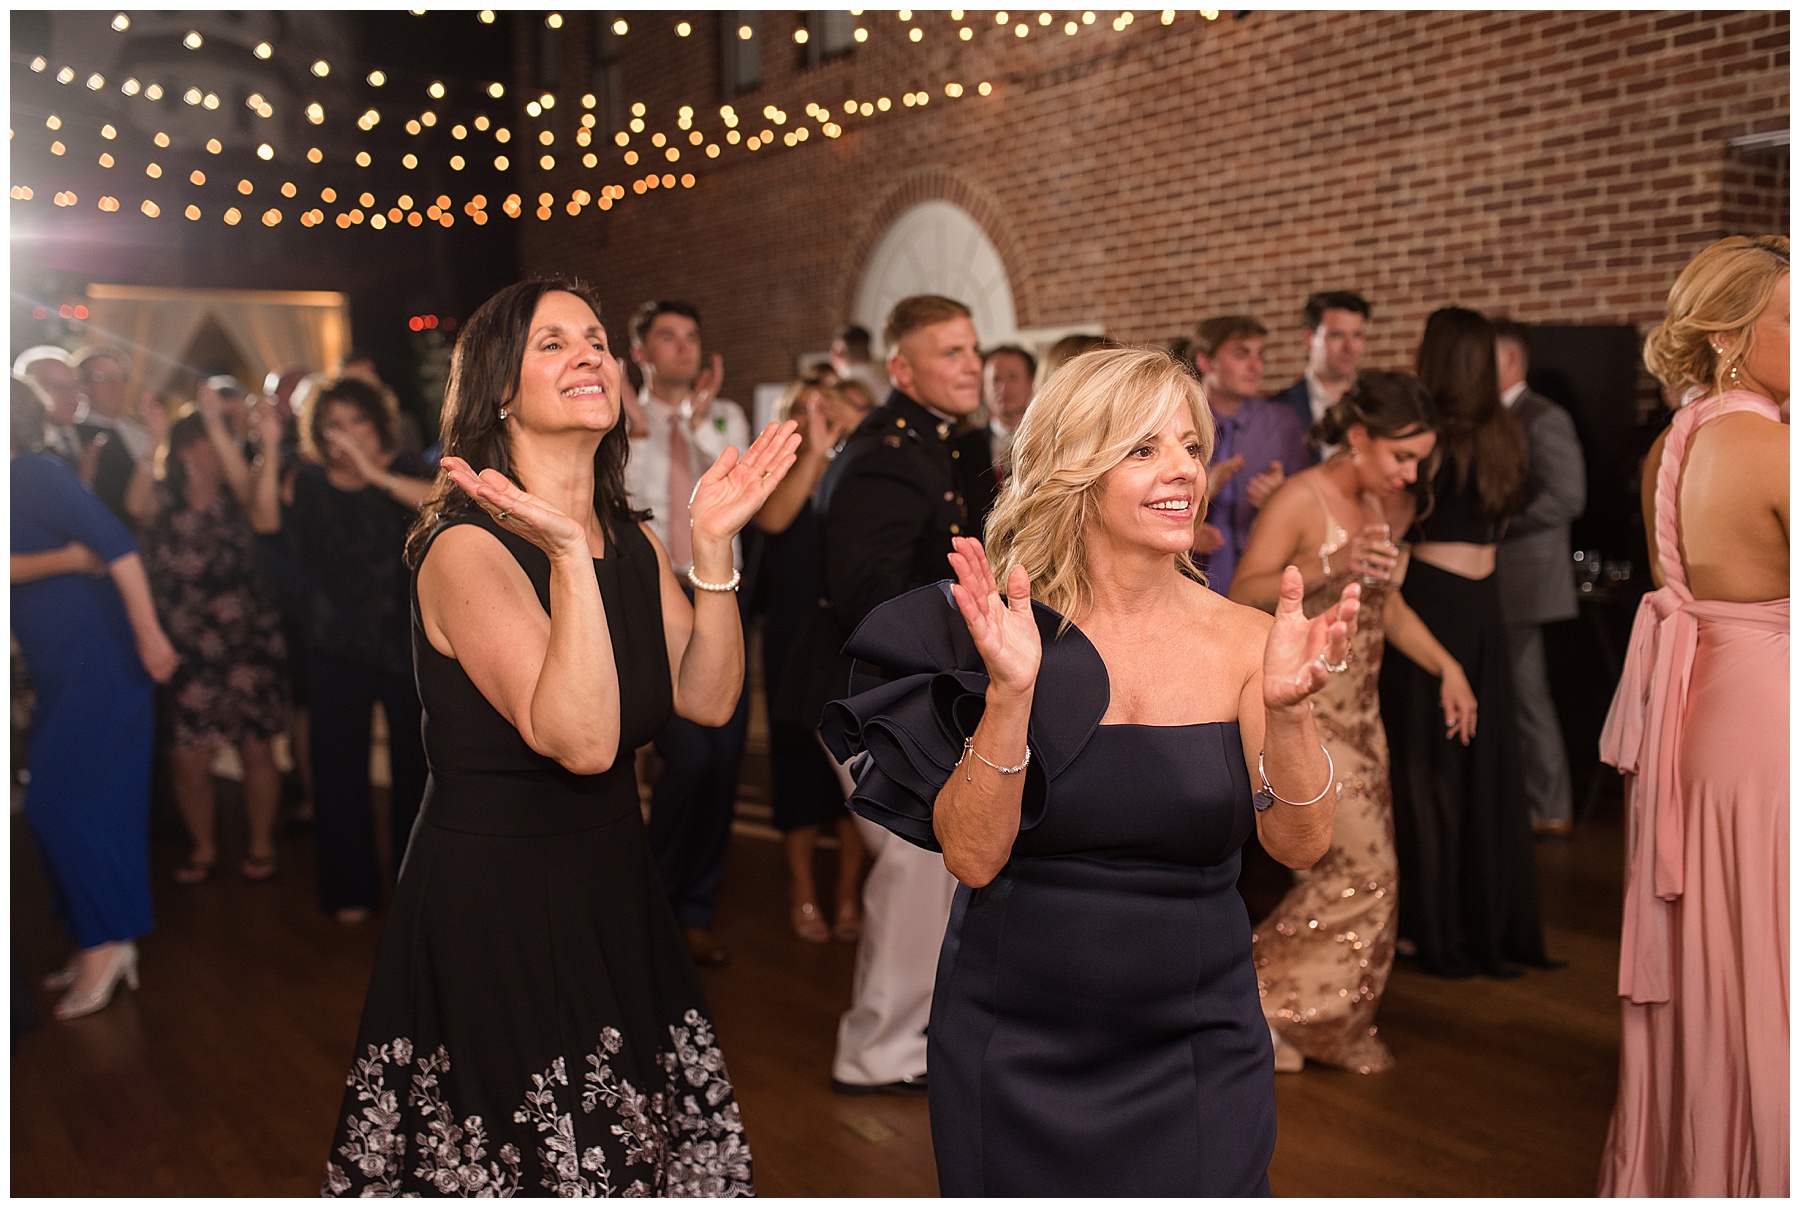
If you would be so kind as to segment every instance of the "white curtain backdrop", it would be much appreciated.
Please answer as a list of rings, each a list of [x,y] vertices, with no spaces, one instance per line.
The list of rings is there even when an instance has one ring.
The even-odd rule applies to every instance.
[[[341,294],[325,291],[251,291],[162,288],[95,284],[89,287],[89,328],[94,341],[118,344],[132,356],[132,393],[146,386],[159,391],[188,366],[182,360],[209,316],[259,375],[297,365],[321,372],[334,368],[349,346],[348,300]],[[261,380],[245,384],[254,390]]]

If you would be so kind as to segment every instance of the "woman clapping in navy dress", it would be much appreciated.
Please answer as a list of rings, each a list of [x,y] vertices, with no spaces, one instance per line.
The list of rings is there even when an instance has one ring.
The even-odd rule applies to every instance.
[[[958,580],[905,594],[869,615],[847,648],[882,674],[827,712],[826,737],[836,754],[870,753],[850,807],[911,841],[940,851],[961,884],[942,951],[929,1030],[930,1117],[944,1195],[1264,1195],[1275,1133],[1271,1045],[1259,1004],[1247,912],[1236,890],[1240,848],[1255,827],[1265,848],[1292,867],[1307,867],[1328,850],[1336,797],[1333,771],[1312,719],[1309,699],[1348,658],[1360,586],[1308,622],[1298,570],[1286,570],[1275,617],[1233,603],[1205,587],[1188,554],[1202,512],[1213,425],[1198,383],[1161,352],[1107,349],[1071,360],[1036,399],[1014,438],[1013,469],[981,543],[960,538],[950,560]]]

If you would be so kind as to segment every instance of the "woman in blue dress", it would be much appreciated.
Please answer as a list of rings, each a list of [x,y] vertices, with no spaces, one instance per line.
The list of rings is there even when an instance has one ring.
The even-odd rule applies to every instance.
[[[153,737],[152,681],[167,681],[178,659],[155,614],[148,581],[130,533],[63,460],[42,451],[46,408],[33,385],[15,377],[12,384],[11,527],[12,624],[37,698],[31,720],[25,810],[56,895],[57,912],[80,948],[67,968],[47,979],[47,987],[67,991],[55,1009],[58,1018],[69,1019],[103,1009],[120,980],[137,985],[136,937],[152,930],[148,869],[149,784]]]
[[[1107,349],[1070,360],[1032,404],[1014,439],[1012,472],[987,528],[988,547],[964,537],[950,558],[957,582],[912,591],[870,614],[846,648],[882,675],[827,712],[827,741],[841,757],[869,753],[850,807],[914,842],[938,850],[961,883],[940,960],[929,1030],[930,1117],[944,1195],[1264,1195],[1275,1134],[1272,1051],[1259,1004],[1248,916],[1236,889],[1240,848],[1254,827],[1267,851],[1292,867],[1307,867],[1327,851],[1337,793],[1307,699],[1347,662],[1360,587],[1308,622],[1298,570],[1286,570],[1275,617],[1233,603],[1205,587],[1188,554],[1202,511],[1213,427],[1200,387],[1171,357],[1156,351]]]

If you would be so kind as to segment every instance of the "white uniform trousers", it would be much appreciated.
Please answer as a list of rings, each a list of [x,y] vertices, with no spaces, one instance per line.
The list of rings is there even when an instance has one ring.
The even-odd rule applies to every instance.
[[[927,851],[858,816],[853,819],[873,860],[863,891],[863,929],[857,954],[852,1005],[840,1019],[832,1077],[844,1083],[881,1086],[926,1073],[926,1034],[937,965],[957,883],[939,853]],[[837,769],[848,794],[853,785],[846,768]]]

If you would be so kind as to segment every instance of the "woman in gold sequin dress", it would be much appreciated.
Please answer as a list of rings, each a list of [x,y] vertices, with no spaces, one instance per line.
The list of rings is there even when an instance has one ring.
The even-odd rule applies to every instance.
[[[1280,1072],[1298,1071],[1306,1059],[1367,1073],[1387,1068],[1394,1062],[1373,1022],[1395,953],[1396,867],[1387,747],[1377,696],[1378,673],[1387,641],[1441,676],[1447,730],[1467,742],[1475,726],[1475,700],[1461,668],[1428,631],[1398,593],[1404,560],[1389,535],[1410,528],[1415,504],[1408,489],[1436,448],[1436,419],[1426,390],[1410,375],[1367,371],[1313,429],[1312,438],[1345,451],[1287,481],[1263,507],[1230,588],[1233,600],[1271,609],[1282,570],[1290,562],[1307,572],[1306,610],[1311,616],[1354,576],[1363,582],[1363,611],[1348,673],[1332,678],[1314,700],[1316,722],[1341,786],[1330,851],[1314,868],[1297,873],[1294,887],[1253,935],[1259,986]]]

